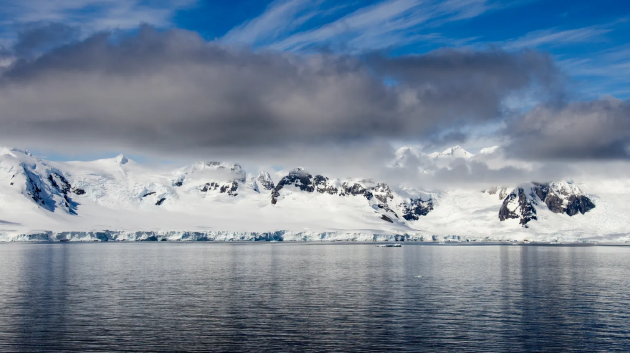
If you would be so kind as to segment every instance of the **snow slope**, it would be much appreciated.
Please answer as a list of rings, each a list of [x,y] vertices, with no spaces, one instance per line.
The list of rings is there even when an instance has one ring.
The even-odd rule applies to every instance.
[[[362,240],[502,240],[629,241],[626,218],[629,184],[599,183],[591,185],[553,184],[558,195],[589,197],[595,207],[582,214],[554,213],[542,199],[535,205],[537,218],[524,228],[517,218],[499,219],[499,211],[514,188],[492,189],[486,191],[453,189],[432,192],[364,180],[337,179],[296,168],[275,181],[266,171],[256,175],[247,174],[239,164],[219,162],[201,162],[174,170],[148,168],[121,155],[114,158],[85,162],[52,162],[37,158],[26,151],[0,147],[0,241],[33,240]],[[469,156],[468,152],[453,148],[445,156]]]

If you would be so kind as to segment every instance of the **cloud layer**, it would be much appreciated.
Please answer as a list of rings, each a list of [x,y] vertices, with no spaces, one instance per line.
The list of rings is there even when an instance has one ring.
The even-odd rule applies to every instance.
[[[0,65],[0,139],[5,144],[67,152],[115,150],[167,157],[198,159],[222,157],[237,161],[289,166],[304,165],[333,176],[367,176],[394,183],[411,181],[424,186],[467,184],[477,187],[533,180],[546,181],[580,174],[577,164],[567,165],[566,160],[582,161],[627,159],[630,136],[630,103],[612,98],[580,102],[566,102],[564,94],[565,78],[547,54],[530,50],[507,52],[499,50],[442,49],[421,55],[390,56],[376,51],[353,56],[321,52],[306,54],[246,50],[219,42],[207,42],[192,32],[177,30],[159,31],[147,25],[134,32],[99,32],[81,40],[76,28],[55,24],[24,28],[14,46],[0,54],[12,58],[10,64]],[[418,173],[419,162],[402,169],[384,168],[393,158],[392,141],[416,141],[427,146],[437,146],[454,141],[466,141],[471,130],[478,132],[490,125],[495,127],[488,134],[506,141],[500,162],[479,158],[469,161],[457,160],[438,166],[431,166],[432,174]],[[510,110],[505,102],[510,100],[533,101],[532,109]]]
[[[506,130],[513,140],[507,150],[514,156],[530,159],[569,159],[573,160],[596,159],[625,159],[630,157],[629,149],[630,145],[630,102],[622,101],[611,97],[598,100],[581,102],[573,102],[558,106],[540,105],[529,111],[522,117],[509,124]]]
[[[96,34],[81,41],[61,46],[36,57],[22,55],[0,75],[0,120],[3,126],[0,137],[6,141],[19,141],[34,145],[53,144],[70,148],[86,145],[105,148],[114,146],[144,153],[166,153],[174,155],[225,150],[254,153],[266,148],[287,149],[299,145],[314,146],[329,143],[338,144],[385,139],[426,139],[441,128],[469,125],[500,118],[504,112],[503,100],[535,85],[552,86],[558,75],[552,62],[546,55],[530,51],[509,54],[501,51],[469,51],[443,50],[423,55],[392,58],[377,54],[356,57],[327,54],[300,55],[272,52],[256,53],[204,41],[194,33],[176,30],[162,32],[146,26],[133,35],[117,32]],[[59,38],[42,30],[59,31],[55,26],[39,30],[39,38]],[[15,49],[29,47],[26,42],[17,42]]]

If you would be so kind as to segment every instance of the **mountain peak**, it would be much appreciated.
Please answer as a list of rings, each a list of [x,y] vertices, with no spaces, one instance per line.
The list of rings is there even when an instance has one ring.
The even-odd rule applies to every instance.
[[[114,161],[118,164],[127,164],[129,161],[129,159],[125,156],[122,154],[120,154],[114,158]]]
[[[295,168],[289,172],[289,175],[292,175],[305,176],[309,174],[303,167],[297,167]]]
[[[436,152],[429,154],[430,157],[435,158],[462,158],[467,159],[473,157],[474,155],[458,145],[446,149],[442,152]]]

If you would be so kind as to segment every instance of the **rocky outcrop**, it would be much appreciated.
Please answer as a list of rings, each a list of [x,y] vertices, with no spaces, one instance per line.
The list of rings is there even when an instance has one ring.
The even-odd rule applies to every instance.
[[[302,168],[297,168],[291,171],[290,171],[288,175],[282,178],[274,188],[271,194],[271,203],[276,204],[280,195],[280,190],[288,186],[293,186],[297,188],[302,191],[309,192],[314,192],[313,176]]]
[[[554,183],[533,183],[536,195],[543,203],[547,205],[548,209],[555,213],[564,213],[570,216],[575,215],[579,213],[583,214],[594,208],[595,204],[586,196],[582,192],[576,185],[571,182],[563,182]]]
[[[313,183],[315,186],[315,190],[319,193],[324,194],[324,193],[332,195],[336,195],[338,193],[338,189],[333,182],[330,181],[329,178],[320,175],[316,175],[313,179]]]
[[[275,186],[275,185],[269,173],[267,172],[260,172],[260,173],[256,179],[257,184],[259,184],[263,191],[264,190],[273,190]]]
[[[313,176],[302,168],[296,168],[290,172],[287,176],[283,177],[273,189],[271,195],[271,200],[272,204],[276,204],[280,195],[280,191],[285,188],[291,186],[297,188],[298,190],[311,193],[316,191],[321,194],[337,195],[339,193],[339,189],[334,181],[332,181],[328,178],[321,175],[317,175]]]
[[[400,219],[400,215],[407,221],[416,221],[433,210],[433,201],[431,197],[402,197],[394,192],[387,183],[375,183],[370,180],[345,181],[333,180],[321,175],[313,175],[301,168],[297,168],[281,179],[271,192],[271,204],[277,204],[281,198],[282,191],[291,186],[296,191],[334,195],[342,197],[363,197],[381,220],[392,223]]]
[[[85,192],[81,189],[73,188],[61,172],[53,168],[47,168],[42,172],[28,165],[23,165],[23,173],[26,179],[25,192],[36,203],[40,206],[52,212],[57,209],[61,209],[70,214],[76,215],[78,203],[72,200],[71,196],[72,192],[78,195]]]
[[[519,219],[519,224],[526,226],[526,224],[532,220],[537,220],[535,205],[535,200],[532,201],[531,194],[528,195],[523,187],[519,187],[510,193],[505,199],[499,211],[499,217],[500,221],[504,221],[508,219]]]
[[[410,199],[408,203],[402,205],[403,209],[403,213],[402,217],[409,221],[415,220],[419,220],[420,216],[426,216],[429,212],[433,210],[433,199],[426,200],[420,199]]]
[[[573,216],[579,213],[583,214],[596,207],[591,199],[580,190],[576,185],[569,181],[562,182],[540,183],[536,182],[520,186],[507,195],[499,211],[499,218],[502,222],[508,219],[520,219],[519,223],[524,226],[532,220],[537,220],[537,216],[536,206],[544,206],[554,213],[565,214],[569,216]]]
[[[207,183],[201,188],[200,192],[208,192],[217,190],[221,193],[227,194],[231,196],[237,196],[238,194],[237,192],[240,184],[236,181],[230,181],[232,182],[222,183],[213,182]]]

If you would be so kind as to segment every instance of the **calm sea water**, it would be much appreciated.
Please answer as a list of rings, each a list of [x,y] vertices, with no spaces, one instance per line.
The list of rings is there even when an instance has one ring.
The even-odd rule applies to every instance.
[[[218,351],[277,352],[282,351],[373,352],[394,351],[455,352],[494,351],[563,352],[630,351],[630,247],[512,246],[445,246],[408,244],[401,248],[378,248],[371,244],[205,243],[157,243],[37,244],[0,244],[0,351]]]

